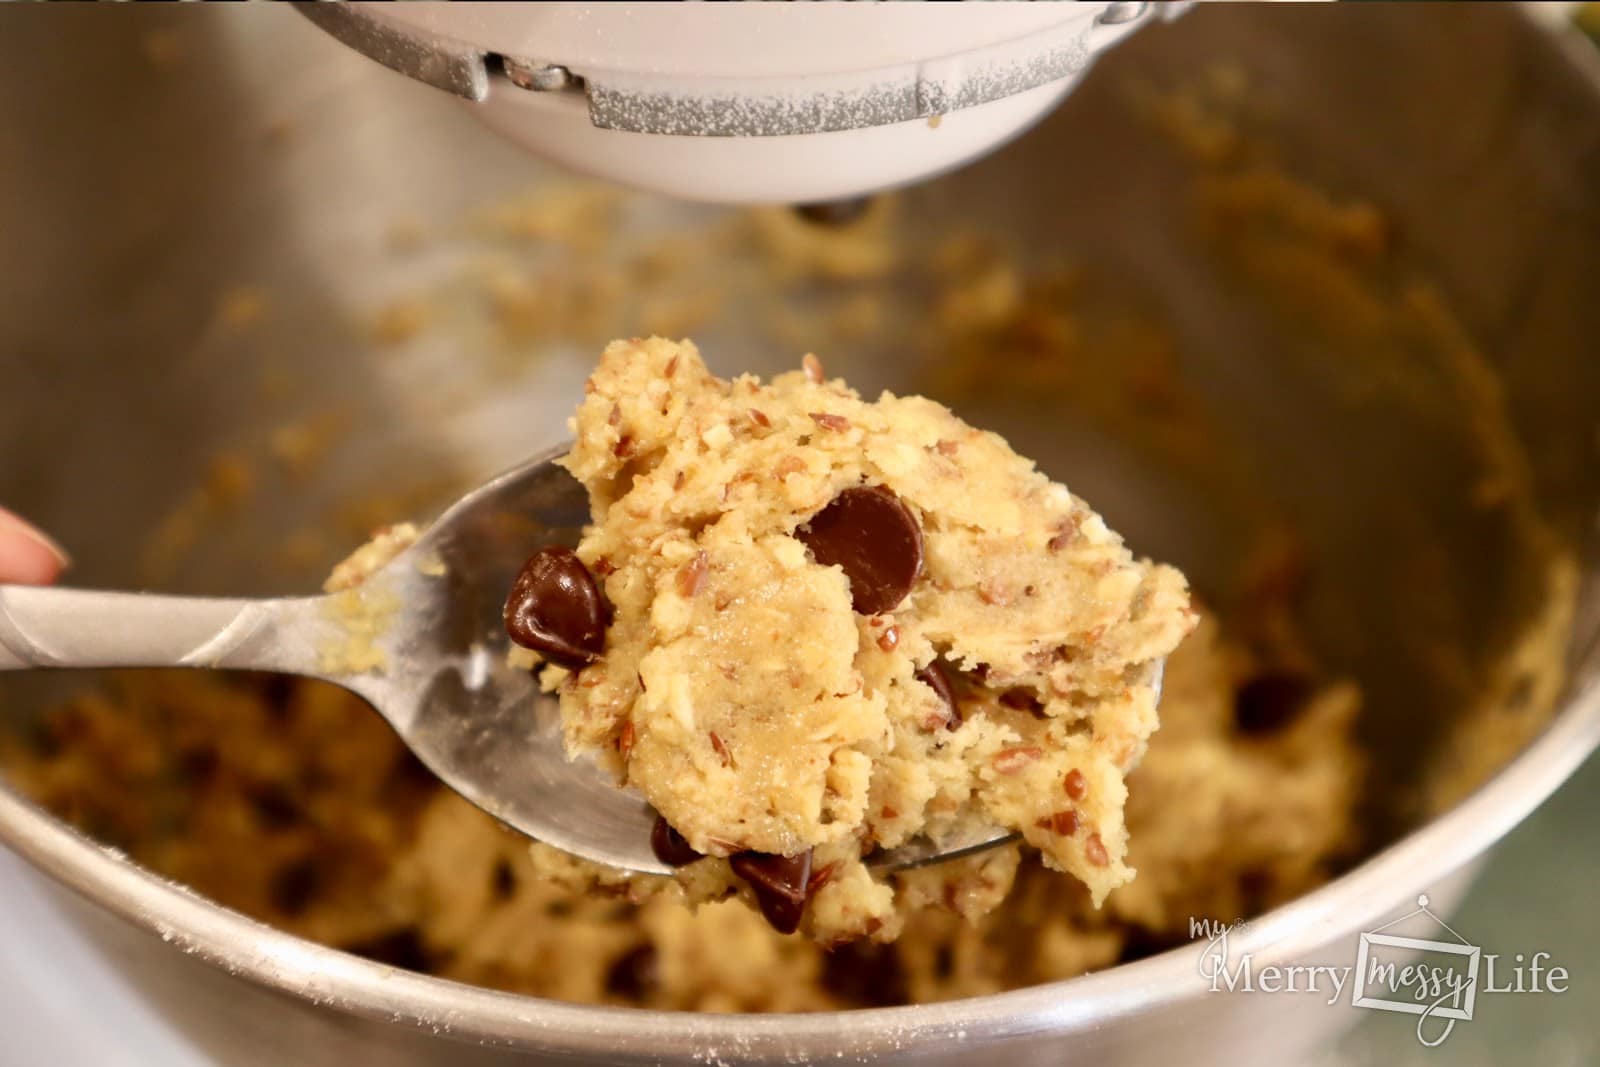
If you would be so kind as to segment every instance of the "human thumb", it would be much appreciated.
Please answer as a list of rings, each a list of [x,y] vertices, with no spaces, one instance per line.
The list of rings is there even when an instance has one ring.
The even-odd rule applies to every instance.
[[[46,535],[13,513],[0,507],[0,583],[47,584],[52,583],[70,563],[70,559],[62,548]]]

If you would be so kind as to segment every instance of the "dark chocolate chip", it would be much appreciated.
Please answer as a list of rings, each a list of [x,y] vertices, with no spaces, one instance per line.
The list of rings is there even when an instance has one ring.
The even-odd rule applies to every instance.
[[[1125,929],[1123,946],[1119,958],[1119,962],[1130,962],[1165,952],[1183,945],[1190,944],[1181,933],[1152,931],[1139,926],[1132,926]]]
[[[795,858],[750,851],[738,853],[729,858],[734,873],[751,885],[763,914],[774,929],[785,934],[793,933],[799,926],[809,895],[808,889],[811,869],[812,853],[810,849]]]
[[[314,857],[307,857],[280,869],[272,876],[267,887],[269,899],[273,907],[287,917],[296,917],[304,913],[322,885],[321,866]]]
[[[796,532],[796,537],[810,549],[817,562],[826,566],[840,565],[849,581],[854,611],[868,615],[889,612],[906,597],[922,570],[924,555],[921,528],[911,510],[890,490],[882,486],[859,486],[844,490]]]
[[[402,747],[391,767],[390,774],[390,782],[393,787],[409,791],[420,790],[430,794],[442,787],[439,778],[408,750]]]
[[[910,991],[898,952],[893,945],[886,945],[865,941],[852,941],[835,946],[824,954],[821,981],[826,990],[849,1004],[866,1007],[886,1007],[907,1003]]]
[[[658,813],[651,834],[651,843],[653,852],[660,861],[672,867],[681,867],[699,860],[703,856],[692,848],[683,836],[677,831]]]
[[[37,720],[24,727],[26,740],[33,755],[44,760],[51,760],[61,755],[65,747],[61,736],[56,727],[59,716]]]
[[[393,933],[343,946],[346,951],[386,965],[406,970],[424,973],[431,971],[434,965],[433,957],[427,950],[418,931],[413,927],[408,927]]]
[[[1298,715],[1315,691],[1313,683],[1303,675],[1280,671],[1262,673],[1241,686],[1235,695],[1235,722],[1240,732],[1253,736],[1271,735],[1287,727]]]
[[[245,794],[262,828],[271,831],[285,830],[301,821],[303,812],[300,805],[287,787],[277,783],[267,783],[247,788]]]
[[[1042,716],[1044,706],[1032,689],[1023,686],[1006,689],[999,697],[999,703],[1006,707],[1016,710],[1029,711],[1037,717]]]
[[[953,730],[958,728],[961,723],[961,718],[951,682],[936,658],[926,666],[915,673],[915,677],[933,690],[944,703],[947,709],[946,728]]]
[[[1246,868],[1240,873],[1238,882],[1241,901],[1241,910],[1245,916],[1253,916],[1267,910],[1273,900],[1275,880],[1273,872],[1269,869],[1261,867]]]
[[[177,771],[185,785],[192,787],[202,787],[214,781],[221,767],[221,758],[216,748],[210,745],[202,744],[196,746],[182,749],[177,756]]]
[[[261,691],[263,701],[271,718],[276,722],[283,722],[288,719],[293,700],[300,683],[294,676],[281,674],[266,674],[262,676]]]
[[[795,211],[799,216],[812,223],[827,226],[841,226],[851,223],[864,215],[871,203],[871,199],[866,196],[848,199],[797,205]]]
[[[508,861],[502,858],[496,862],[491,875],[491,887],[493,896],[496,900],[503,901],[510,899],[514,894],[517,882],[514,869]]]
[[[606,990],[612,994],[636,1002],[644,1000],[646,996],[659,982],[659,962],[657,950],[649,942],[635,946],[618,958],[606,972]]]
[[[515,580],[504,610],[505,625],[513,642],[539,652],[563,666],[578,668],[592,662],[603,652],[606,628],[611,620],[611,608],[587,568],[572,550],[561,546],[546,546],[531,556]]]

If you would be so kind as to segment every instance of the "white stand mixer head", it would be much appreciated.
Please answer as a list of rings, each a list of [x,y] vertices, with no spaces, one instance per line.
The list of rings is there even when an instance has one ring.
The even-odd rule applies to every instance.
[[[854,197],[929,177],[990,151],[1030,126],[1060,100],[1098,52],[1159,12],[1168,13],[1185,5],[1146,3],[945,4],[908,3],[538,4],[455,3],[451,4],[315,4],[296,7],[341,40],[393,69],[464,96],[486,123],[534,152],[580,172],[686,199],[728,202],[818,202]]]

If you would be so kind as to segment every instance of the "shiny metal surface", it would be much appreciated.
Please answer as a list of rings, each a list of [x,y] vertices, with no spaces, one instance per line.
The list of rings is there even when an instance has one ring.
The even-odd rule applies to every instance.
[[[600,863],[655,873],[670,873],[649,847],[653,812],[637,793],[623,790],[590,761],[569,761],[563,751],[559,711],[552,697],[540,694],[531,674],[508,665],[509,643],[501,616],[507,590],[526,557],[545,543],[574,542],[588,512],[585,492],[547,453],[491,480],[450,507],[410,546],[352,591],[327,595],[251,600],[0,586],[0,668],[177,667],[276,671],[327,680],[361,695],[386,719],[415,755],[451,788],[528,836]],[[367,668],[368,645],[381,650],[382,664]]]
[[[935,233],[975,226],[1040,256],[1063,247],[1155,299],[1171,326],[1185,375],[1250,447],[1249,484],[1302,521],[1320,575],[1307,607],[1318,646],[1368,692],[1363,730],[1377,761],[1371,857],[1332,884],[1260,919],[1234,945],[1262,960],[1349,960],[1355,937],[1425,890],[1444,908],[1465,882],[1464,867],[1550,793],[1600,742],[1594,526],[1600,480],[1595,454],[1600,324],[1600,117],[1594,56],[1556,45],[1506,5],[1210,5],[1129,38],[1041,127],[994,157],[904,197],[910,225]],[[288,409],[308,413],[335,401],[358,431],[310,480],[264,486],[247,522],[191,546],[157,588],[248,595],[283,587],[284,575],[259,565],[273,546],[365,484],[412,484],[421,471],[460,486],[555,442],[591,354],[562,348],[468,413],[420,414],[443,366],[467,365],[469,342],[443,342],[426,373],[365,342],[362,326],[375,303],[417,268],[386,253],[383,236],[396,219],[419,219],[444,233],[469,208],[554,179],[428,88],[402,83],[281,9],[50,8],[6,11],[0,78],[0,283],[12,310],[0,318],[0,499],[57,532],[82,564],[73,580],[105,586],[139,581],[142,539],[182,502],[214,453],[266,437],[285,415],[256,395],[262,364],[284,367]],[[7,793],[0,793],[0,839],[55,881],[113,960],[223,1063],[335,1065],[364,1057],[402,1065],[896,1058],[921,1062],[1142,1063],[1179,1053],[1191,1063],[1282,1063],[1355,1015],[1302,999],[1209,996],[1184,949],[1059,984],[948,1004],[790,1018],[675,1015],[568,1006],[434,981],[317,947],[242,919],[132,866]],[[1425,684],[1404,573],[1371,553],[1373,543],[1426,550],[1443,583],[1473,595],[1428,616],[1428,629],[1469,664],[1489,660],[1537,599],[1532,565],[1462,499],[1457,437],[1391,409],[1353,414],[1336,400],[1338,382],[1282,372],[1302,343],[1216,267],[1190,226],[1190,191],[1172,147],[1126,116],[1128,81],[1198,76],[1219,58],[1240,66],[1298,171],[1384,205],[1406,257],[1433,275],[1493,364],[1543,508],[1586,566],[1568,695],[1550,728],[1491,782],[1440,818],[1418,827],[1401,799],[1459,704],[1455,690]],[[1203,475],[1147,469],[1135,453],[1056,414],[972,401],[962,412],[1005,433],[1108,515],[1140,549],[1182,564],[1203,588],[1222,584],[1241,522]],[[915,381],[920,353],[900,338],[829,354],[829,365],[869,390]],[[697,337],[720,372],[790,365],[731,309]],[[248,335],[228,336],[215,310],[231,285],[265,286],[275,309]],[[37,678],[6,677],[0,698],[21,712],[51,696]],[[662,217],[694,219],[691,209],[661,204]]]

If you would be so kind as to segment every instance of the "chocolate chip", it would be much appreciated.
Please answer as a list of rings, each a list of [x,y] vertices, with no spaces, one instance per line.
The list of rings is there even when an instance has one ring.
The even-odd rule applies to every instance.
[[[215,746],[202,744],[193,747],[181,749],[177,756],[177,773],[186,786],[201,787],[214,781],[221,767],[221,758]]]
[[[1240,732],[1253,736],[1263,736],[1275,733],[1286,727],[1295,719],[1314,693],[1315,687],[1309,679],[1301,675],[1282,671],[1276,671],[1258,675],[1238,689],[1235,695],[1235,722]]]
[[[734,873],[751,885],[763,914],[774,929],[785,934],[793,933],[799,926],[809,895],[808,889],[812,857],[811,849],[798,856],[788,857],[751,851],[738,853],[729,858]]]
[[[267,783],[250,787],[245,791],[245,795],[255,813],[261,828],[271,831],[285,830],[299,823],[302,818],[301,806],[288,788],[279,783]]]
[[[824,226],[843,226],[855,221],[864,215],[871,203],[871,199],[866,196],[848,199],[797,205],[794,209],[799,216],[807,221]]]
[[[909,999],[909,986],[895,946],[863,941],[852,941],[834,947],[824,954],[821,979],[824,989],[850,1004],[869,1007],[886,1007],[906,1003]]]
[[[635,1001],[642,1001],[659,982],[659,960],[657,951],[650,943],[644,943],[636,946],[617,959],[608,970],[606,977],[606,990],[614,995]]]
[[[514,894],[517,882],[514,869],[508,861],[503,858],[497,861],[491,872],[491,888],[492,894],[496,900],[503,901],[510,899]]]
[[[262,676],[261,691],[263,702],[273,721],[282,723],[289,718],[292,702],[300,683],[294,676],[279,674],[267,674]]]
[[[653,852],[661,862],[672,867],[681,867],[699,860],[703,856],[690,846],[686,839],[673,828],[662,816],[658,814],[651,832],[651,843]]]
[[[322,885],[321,866],[314,857],[307,857],[279,869],[271,878],[267,887],[269,900],[274,908],[287,917],[296,917],[304,913]]]
[[[1241,872],[1239,876],[1239,891],[1241,899],[1241,911],[1246,915],[1255,915],[1268,909],[1274,897],[1275,876],[1270,869],[1263,867],[1251,867]]]
[[[395,788],[430,794],[442,788],[439,778],[430,770],[408,749],[402,748],[397,755],[390,767],[389,780]]]
[[[1169,931],[1153,931],[1137,926],[1129,926],[1124,933],[1124,942],[1119,957],[1119,962],[1130,962],[1168,951],[1189,943],[1182,934]]]
[[[998,699],[1000,704],[1008,708],[1015,710],[1029,711],[1036,716],[1041,716],[1044,710],[1044,705],[1037,697],[1033,690],[1027,687],[1014,687],[1003,692]]]
[[[947,709],[945,727],[952,730],[957,729],[962,722],[951,683],[937,660],[933,660],[926,666],[915,673],[915,678],[930,687],[943,702]]]
[[[844,490],[796,532],[796,537],[810,549],[817,562],[825,566],[840,565],[850,583],[854,611],[868,615],[889,612],[904,599],[921,573],[924,555],[922,533],[913,512],[891,491],[884,486],[860,486]]]
[[[35,721],[25,727],[25,738],[30,748],[31,754],[43,760],[52,760],[61,755],[65,748],[59,726],[66,718],[66,714],[59,714]]]
[[[377,962],[401,969],[424,973],[431,971],[434,965],[432,954],[428,952],[417,929],[413,927],[407,927],[398,931],[375,938],[343,945],[344,950]]]
[[[539,652],[561,665],[576,668],[595,661],[604,649],[605,631],[611,620],[611,608],[586,567],[572,550],[561,546],[546,546],[531,556],[515,580],[504,610],[505,625],[513,642]]]

